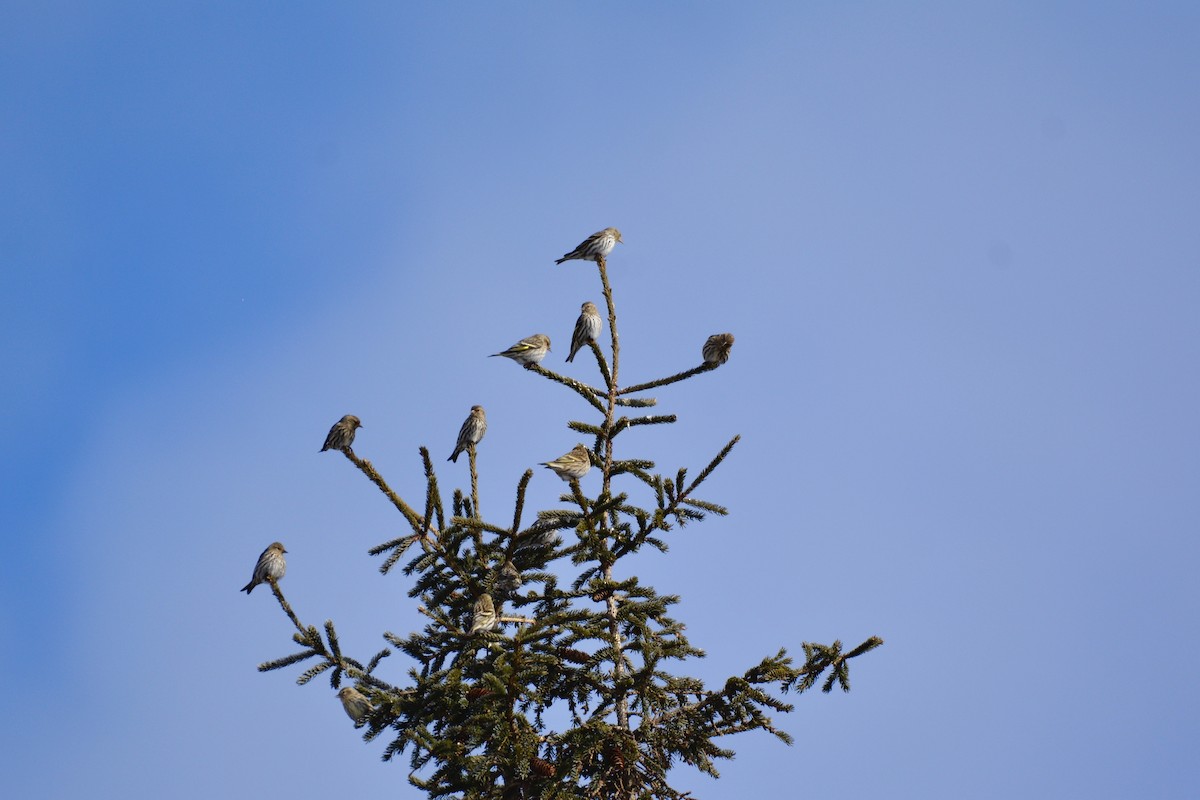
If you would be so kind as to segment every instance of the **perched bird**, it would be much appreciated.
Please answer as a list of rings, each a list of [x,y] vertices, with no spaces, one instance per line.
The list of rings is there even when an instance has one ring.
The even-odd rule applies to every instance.
[[[501,569],[495,583],[495,588],[498,594],[505,596],[511,596],[522,584],[522,580],[521,575],[512,560],[506,560]]]
[[[711,365],[721,365],[728,361],[734,340],[734,336],[730,333],[714,334],[708,338],[703,346],[702,351],[704,362]]]
[[[452,455],[447,459],[455,463],[459,454],[467,450],[473,445],[477,444],[483,437],[487,428],[486,416],[482,406],[474,405],[459,431],[456,445]]]
[[[578,351],[588,343],[596,340],[602,329],[602,319],[595,304],[589,301],[583,303],[581,307],[581,313],[577,320],[572,337],[570,351],[566,361],[571,362]]]
[[[474,604],[470,634],[482,631],[492,631],[499,627],[500,622],[491,596],[487,593],[483,593]]]
[[[599,261],[606,259],[613,249],[616,243],[623,243],[620,231],[612,226],[591,235],[573,250],[555,261],[556,265],[572,259]]]
[[[254,587],[269,580],[277,581],[283,577],[286,571],[286,561],[283,554],[287,552],[281,542],[273,542],[262,553],[258,559],[251,580],[241,591],[251,593]]]
[[[527,532],[518,538],[514,554],[521,560],[527,569],[542,565],[546,562],[542,557],[549,551],[561,545],[563,541],[554,528],[541,528],[536,524]]]
[[[551,346],[550,338],[544,334],[535,334],[531,336],[521,340],[502,352],[490,355],[490,357],[503,356],[511,359],[527,368],[541,362],[550,350]]]
[[[354,688],[348,686],[343,688],[337,693],[348,716],[354,721],[356,726],[362,725],[367,716],[374,708],[370,701],[361,693]]]
[[[356,429],[362,426],[358,417],[349,414],[344,416],[332,426],[325,440],[321,452],[332,449],[345,450],[350,447],[355,437]]]
[[[589,449],[581,443],[575,446],[571,451],[549,462],[541,462],[541,464],[552,470],[565,481],[578,480],[587,474],[592,466]]]

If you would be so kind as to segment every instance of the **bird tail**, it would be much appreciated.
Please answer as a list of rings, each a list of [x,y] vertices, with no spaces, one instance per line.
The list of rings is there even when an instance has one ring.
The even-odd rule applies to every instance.
[[[256,584],[252,581],[240,590],[246,593],[249,595]]]
[[[555,263],[557,264],[561,264],[567,260],[569,260],[565,257],[557,259],[556,259]]]
[[[457,457],[461,451],[455,450],[453,454],[446,460],[456,463]]]

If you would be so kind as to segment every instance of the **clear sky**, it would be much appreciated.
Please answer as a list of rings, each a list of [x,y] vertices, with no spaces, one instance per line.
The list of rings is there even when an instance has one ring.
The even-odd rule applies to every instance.
[[[0,362],[9,439],[0,456],[0,659],[3,780],[23,797],[211,797],[420,796],[406,784],[407,759],[381,764],[381,743],[363,745],[324,679],[297,688],[295,670],[259,675],[256,664],[294,651],[288,623],[266,592],[238,593],[265,544],[280,538],[291,552],[284,587],[305,622],[336,620],[345,649],[364,658],[419,623],[402,574],[381,578],[366,551],[405,527],[378,492],[339,455],[317,452],[330,423],[350,412],[365,422],[355,447],[410,499],[421,493],[420,444],[444,460],[471,404],[485,405],[491,427],[480,449],[483,511],[506,518],[520,472],[577,442],[564,421],[589,413],[573,394],[488,355],[537,330],[551,334],[559,367],[581,301],[601,300],[592,267],[552,260],[604,225],[619,226],[626,240],[610,258],[629,381],[694,366],[705,336],[728,329],[738,337],[728,366],[655,394],[680,424],[622,436],[622,453],[698,468],[735,432],[744,438],[704,494],[733,513],[671,537],[672,552],[638,557],[641,580],[684,598],[677,613],[708,657],[693,669],[717,684],[782,646],[883,636],[887,646],[855,663],[851,694],[805,695],[779,724],[798,740],[791,749],[762,734],[739,737],[718,782],[684,771],[676,782],[703,797],[1192,797],[1200,780],[1196,563],[1200,555],[1200,11],[1194,3],[6,3],[0,28]],[[541,470],[530,488],[535,506],[552,504],[562,484]],[[442,465],[443,482],[464,484],[464,461]],[[383,674],[401,683],[408,665],[395,656]],[[564,371],[594,379],[586,357]]]

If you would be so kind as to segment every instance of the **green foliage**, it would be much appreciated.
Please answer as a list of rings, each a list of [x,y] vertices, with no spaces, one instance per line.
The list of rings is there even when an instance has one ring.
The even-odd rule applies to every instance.
[[[273,580],[272,591],[297,630],[293,637],[303,650],[260,665],[263,672],[318,659],[296,679],[301,685],[328,671],[333,688],[352,681],[374,706],[366,721],[364,740],[384,739],[383,759],[408,754],[410,782],[434,798],[682,798],[666,781],[673,765],[684,763],[717,777],[716,761],[734,754],[716,743],[721,737],[758,729],[791,744],[791,736],[775,728],[770,714],[793,710],[779,695],[809,690],[825,675],[821,690],[849,689],[849,661],[883,643],[874,636],[845,654],[841,645],[804,644],[805,664],[796,667],[783,649],[715,689],[676,671],[686,660],[705,655],[685,638],[683,625],[669,614],[679,598],[641,584],[629,560],[647,546],[665,552],[673,528],[729,513],[724,506],[695,495],[740,440],[734,435],[692,480],[684,467],[665,477],[649,459],[614,457],[615,438],[639,426],[676,423],[675,414],[627,417],[620,409],[654,407],[655,398],[624,396],[678,382],[717,368],[711,363],[633,387],[619,388],[620,349],[612,294],[604,261],[597,262],[608,310],[611,361],[596,343],[590,345],[605,385],[599,389],[533,364],[528,370],[572,390],[603,418],[592,422],[571,421],[567,427],[591,439],[591,457],[601,476],[594,497],[573,480],[559,499],[563,507],[540,510],[525,524],[525,496],[533,471],[527,469],[516,486],[512,524],[500,525],[480,517],[474,448],[470,453],[471,497],[456,491],[447,510],[428,449],[419,450],[427,486],[421,514],[396,495],[370,464],[346,448],[344,455],[380,488],[406,520],[411,532],[370,549],[386,575],[406,557],[402,571],[427,623],[407,636],[385,631],[384,640],[413,662],[402,685],[382,681],[373,673],[392,651],[385,647],[364,664],[342,653],[332,620],[321,630],[301,623]],[[493,600],[502,625],[471,633],[475,603],[486,592]],[[570,583],[561,584],[558,572],[571,565]],[[628,489],[614,493],[614,478]]]

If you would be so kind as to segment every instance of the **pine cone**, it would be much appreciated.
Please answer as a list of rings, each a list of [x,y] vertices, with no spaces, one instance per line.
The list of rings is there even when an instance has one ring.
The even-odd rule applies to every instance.
[[[589,653],[566,647],[562,647],[557,650],[559,656],[565,660],[580,664],[584,664],[588,662],[590,658]]]

